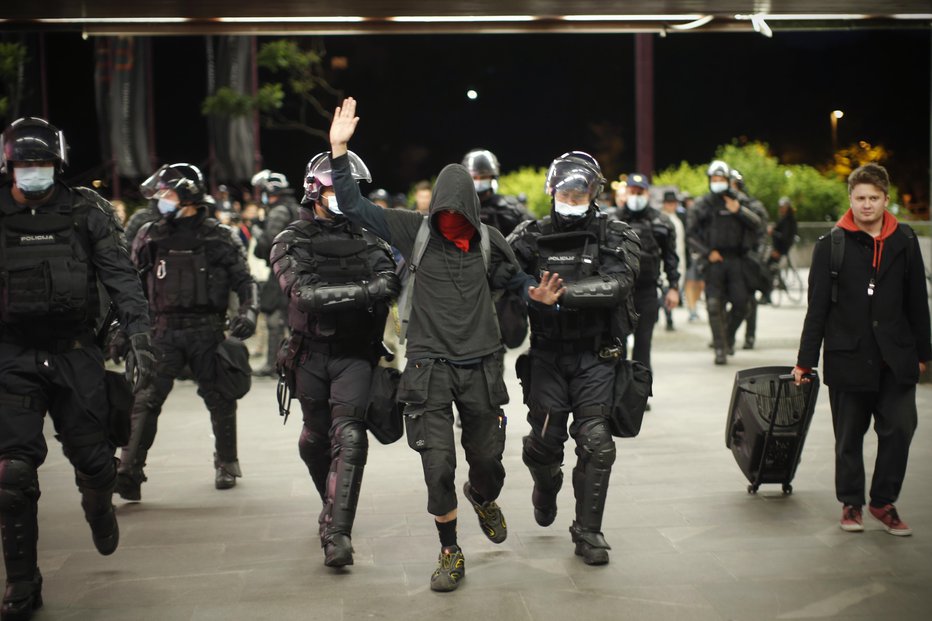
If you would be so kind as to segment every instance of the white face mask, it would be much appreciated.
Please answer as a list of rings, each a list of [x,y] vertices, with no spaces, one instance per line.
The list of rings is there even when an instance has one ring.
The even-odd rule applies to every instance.
[[[45,193],[54,183],[54,166],[47,166],[43,167],[18,167],[13,169],[14,178],[17,186],[25,195],[40,195]]]
[[[710,183],[710,189],[712,193],[718,194],[722,193],[728,189],[729,185],[727,181],[716,181]]]
[[[588,212],[589,206],[588,204],[572,205],[555,201],[554,206],[554,210],[560,215],[566,217],[580,217],[584,215]]]
[[[165,198],[158,198],[158,209],[162,215],[168,215],[176,211],[180,202],[175,201]]]
[[[493,189],[493,180],[489,179],[474,179],[474,183],[475,189],[477,193],[482,193]]]
[[[343,212],[339,209],[338,201],[335,195],[330,195],[332,196],[326,197],[327,205],[327,209],[332,213],[338,215],[342,215]]]
[[[648,203],[648,199],[646,195],[631,195],[627,197],[626,203],[629,210],[637,212],[644,210]]]

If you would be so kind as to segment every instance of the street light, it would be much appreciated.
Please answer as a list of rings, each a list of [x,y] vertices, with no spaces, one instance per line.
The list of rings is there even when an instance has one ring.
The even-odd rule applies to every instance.
[[[837,128],[838,120],[844,116],[844,111],[836,109],[830,113],[831,132],[832,144],[832,149],[833,155],[837,150]]]

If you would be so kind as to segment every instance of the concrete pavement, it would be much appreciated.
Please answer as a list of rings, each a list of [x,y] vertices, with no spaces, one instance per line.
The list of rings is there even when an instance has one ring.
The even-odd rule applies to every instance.
[[[656,328],[654,346],[655,395],[638,439],[620,439],[603,528],[613,549],[609,566],[587,567],[575,556],[567,531],[574,510],[569,475],[574,460],[572,440],[567,446],[567,483],[560,495],[558,520],[545,530],[534,523],[530,501],[531,479],[520,457],[521,439],[528,429],[511,363],[507,372],[513,402],[508,405],[507,480],[499,502],[508,520],[509,538],[497,547],[482,536],[468,503],[462,498],[458,537],[466,555],[467,579],[454,594],[435,594],[427,586],[440,547],[427,505],[419,459],[403,441],[384,447],[373,440],[354,535],[356,565],[342,572],[325,568],[317,536],[318,499],[297,451],[299,407],[284,427],[275,409],[275,382],[261,379],[239,405],[240,453],[244,477],[234,490],[218,491],[213,488],[212,441],[208,415],[191,382],[178,382],[166,405],[138,505],[116,500],[122,533],[120,550],[106,559],[95,552],[81,513],[73,475],[47,424],[51,455],[41,471],[39,562],[45,577],[45,605],[35,619],[115,620],[362,619],[678,620],[845,619],[928,619],[932,603],[932,429],[926,422],[932,407],[932,386],[919,386],[920,421],[899,508],[916,535],[902,539],[888,535],[868,516],[864,534],[845,533],[837,527],[841,509],[833,494],[833,442],[826,389],[821,394],[791,496],[783,496],[778,486],[765,486],[753,497],[724,442],[724,426],[734,373],[741,368],[793,363],[804,309],[761,307],[757,349],[737,352],[726,367],[713,366],[706,322],[687,324],[685,311],[676,310],[676,332]],[[865,443],[869,475],[876,444],[871,431]]]

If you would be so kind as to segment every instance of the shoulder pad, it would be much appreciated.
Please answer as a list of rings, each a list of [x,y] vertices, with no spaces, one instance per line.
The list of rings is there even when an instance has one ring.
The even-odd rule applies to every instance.
[[[153,229],[158,230],[157,225],[156,227],[158,221],[148,221],[141,225],[136,235],[136,239],[143,239],[148,237],[151,238],[152,236]]]
[[[509,236],[510,237],[518,238],[523,235],[527,232],[533,233],[532,227],[538,228],[538,221],[534,220],[524,220],[519,223],[513,230]]]
[[[632,231],[632,227],[626,222],[620,220],[614,219],[609,219],[607,223],[607,228],[609,232],[614,233],[621,235],[624,235]]]
[[[298,231],[297,231],[289,226],[276,236],[272,244],[281,244],[289,246],[293,245],[298,239]]]
[[[387,242],[374,234],[367,229],[364,228],[360,230],[363,237],[369,246],[376,246],[392,255],[391,246]]]

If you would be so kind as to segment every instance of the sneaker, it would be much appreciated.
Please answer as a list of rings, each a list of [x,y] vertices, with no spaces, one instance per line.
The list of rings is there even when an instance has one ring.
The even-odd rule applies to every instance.
[[[441,550],[438,560],[438,565],[430,579],[430,587],[432,591],[446,592],[453,591],[458,587],[460,582],[465,576],[465,562],[463,554],[461,550],[458,546],[452,546]]]
[[[897,510],[893,504],[888,504],[879,508],[873,506],[869,506],[869,510],[872,516],[881,522],[887,533],[898,536],[908,536],[912,534],[911,528],[899,518]]]
[[[840,523],[840,528],[848,532],[862,532],[863,530],[862,510],[860,506],[844,505],[842,516]]]
[[[688,317],[688,323],[692,323],[700,320],[698,313],[693,311],[690,311]]]
[[[464,485],[463,492],[467,499],[472,505],[478,517],[480,526],[487,537],[494,543],[501,543],[507,538],[507,527],[505,519],[498,505],[493,501],[487,501],[480,504],[473,497],[471,486],[468,481]]]

